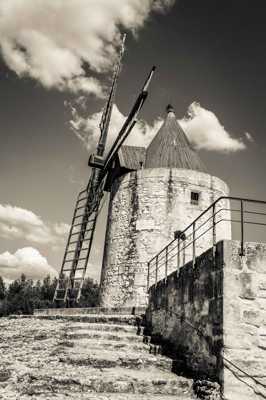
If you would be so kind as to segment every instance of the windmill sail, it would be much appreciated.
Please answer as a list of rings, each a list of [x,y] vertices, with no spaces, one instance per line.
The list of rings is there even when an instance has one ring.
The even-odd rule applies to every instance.
[[[120,131],[111,149],[104,159],[103,158],[114,98],[117,85],[118,74],[120,73],[122,56],[124,51],[124,38],[123,41],[118,65],[115,71],[115,75],[106,108],[103,114],[102,120],[100,125],[101,133],[96,155],[91,157],[89,163],[93,167],[87,188],[79,193],[74,213],[60,274],[54,296],[54,301],[60,301],[73,303],[79,301],[88,263],[100,205],[104,192],[105,182],[108,172],[112,167],[113,161],[120,147],[133,128],[136,122],[137,116],[143,105],[147,97],[147,90],[155,68],[153,67],[128,117]]]

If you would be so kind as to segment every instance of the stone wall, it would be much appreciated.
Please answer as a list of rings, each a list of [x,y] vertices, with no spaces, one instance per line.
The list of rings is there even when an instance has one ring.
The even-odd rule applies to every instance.
[[[109,210],[101,282],[101,306],[141,306],[146,304],[147,266],[148,261],[173,239],[174,231],[182,230],[190,224],[194,219],[220,196],[228,195],[229,190],[226,184],[218,178],[197,171],[176,169],[160,168],[156,169],[145,169],[130,173],[116,180],[112,188]],[[210,231],[203,240],[197,242],[197,255],[209,248],[212,240],[212,232]],[[230,223],[218,224],[217,231],[218,239],[231,237]],[[199,192],[199,201],[197,205],[191,203],[191,191]],[[185,253],[186,262],[191,258],[191,247]],[[228,203],[225,199],[218,207],[228,208]],[[169,271],[176,269],[176,261],[169,266]]]
[[[266,279],[266,244],[258,243],[245,243],[245,257],[241,258],[238,254],[239,250],[239,243],[234,241],[229,241],[224,243],[224,283],[223,288],[224,328],[224,391],[226,399],[239,400],[251,400],[266,398]]]
[[[214,264],[212,248],[197,258],[195,268],[191,262],[182,267],[178,272],[174,272],[165,280],[160,281],[156,286],[152,286],[149,292],[149,304],[147,312],[147,320],[151,330],[152,336],[157,337],[165,343],[170,345],[172,353],[177,356],[178,360],[182,365],[182,369],[194,374],[204,375],[218,379],[220,371],[221,357],[221,352],[223,348],[223,337],[222,333],[223,323],[223,307],[222,292],[223,266],[222,259],[223,245],[220,241],[217,247],[216,261]]]
[[[147,319],[152,335],[159,339],[169,347],[176,358],[180,360],[182,368],[186,369],[198,377],[206,375],[217,380],[222,384],[224,398],[228,400],[244,400],[265,399],[266,375],[266,244],[256,243],[245,243],[245,257],[239,257],[240,242],[235,241],[223,241],[217,244],[216,257],[213,261],[212,248],[197,258],[195,268],[189,263],[180,269],[178,274],[172,273],[167,280],[159,282],[157,286],[150,289]]]
[[[108,315],[140,315],[144,313],[146,309],[145,307],[136,307],[138,308],[126,307],[107,308],[101,307],[81,307],[79,308],[54,308],[38,309],[34,309],[34,316],[62,316],[85,315],[103,315],[101,314]]]

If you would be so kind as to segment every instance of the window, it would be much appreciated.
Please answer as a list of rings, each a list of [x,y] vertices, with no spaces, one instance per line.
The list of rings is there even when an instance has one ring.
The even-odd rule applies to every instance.
[[[199,203],[199,199],[200,193],[198,192],[191,192],[191,204],[196,205],[200,204]]]

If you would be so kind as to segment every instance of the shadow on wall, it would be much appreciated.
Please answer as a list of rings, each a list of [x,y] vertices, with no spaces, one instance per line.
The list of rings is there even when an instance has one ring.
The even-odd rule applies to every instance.
[[[146,317],[152,336],[152,340],[162,343],[164,353],[173,358],[173,371],[196,378],[207,378],[222,382],[223,378],[222,373],[223,369],[222,362],[223,338],[223,303],[222,299],[223,275],[222,255],[223,251],[222,241],[217,244],[216,256],[214,260],[212,249],[207,251],[197,258],[194,269],[191,261],[177,272],[173,272],[168,278],[151,287],[149,293],[149,304]]]

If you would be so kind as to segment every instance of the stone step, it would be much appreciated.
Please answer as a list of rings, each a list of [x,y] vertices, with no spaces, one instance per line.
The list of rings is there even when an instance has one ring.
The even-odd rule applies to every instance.
[[[187,396],[192,393],[192,381],[188,379],[154,368],[147,368],[144,370],[134,370],[118,367],[105,370],[84,367],[78,366],[66,368],[62,363],[62,369],[57,367],[53,374],[48,374],[42,375],[38,373],[27,373],[20,377],[20,384],[24,389],[23,394],[34,396],[40,394],[61,393],[67,386],[68,392],[76,398],[76,393],[85,392],[108,393],[127,393],[135,394],[164,395]]]
[[[59,356],[59,361],[67,364],[85,366],[95,368],[102,368],[100,369],[108,368],[121,367],[133,369],[141,369],[149,367],[155,367],[162,370],[171,372],[172,368],[172,360],[166,357],[160,356],[154,356],[146,352],[125,353],[119,352],[112,352],[104,350],[98,350],[98,352],[93,349],[89,352],[87,352],[91,354],[75,354],[75,348],[73,352],[66,351],[63,355]]]
[[[122,315],[124,314],[118,315],[106,314],[88,314],[83,315],[74,314],[72,315],[13,315],[8,317],[8,319],[21,319],[50,320],[55,320],[65,322],[75,322],[100,323],[130,325],[136,325],[136,316],[132,315]]]
[[[110,324],[104,323],[106,324],[98,323],[86,323],[86,322],[82,324],[71,324],[67,325],[66,330],[67,333],[71,332],[91,329],[95,331],[106,331],[130,333],[136,334],[137,332],[137,327],[135,326],[130,325],[114,324]]]
[[[146,310],[146,307],[92,307],[88,308],[63,308],[41,309],[34,309],[34,316],[51,315],[79,315],[98,314],[102,314],[109,315],[107,314],[115,315],[113,314],[120,315],[137,315],[144,314]]]
[[[107,349],[112,352],[115,352],[119,350],[123,350],[125,352],[130,351],[128,350],[135,351],[144,351],[149,352],[149,346],[141,342],[131,342],[126,341],[108,340],[104,340],[104,338],[101,340],[96,340],[90,339],[89,341],[85,338],[78,341],[71,340],[67,339],[60,340],[57,344],[58,347],[63,348],[75,348],[77,352],[79,350],[83,353],[88,349],[103,350]]]
[[[115,332],[117,331],[112,332],[106,331],[108,332],[90,329],[84,330],[86,329],[81,329],[83,330],[78,330],[73,332],[67,333],[69,332],[64,332],[61,337],[61,339],[77,340],[84,339],[99,339],[117,341],[143,342],[143,337],[137,335],[133,333],[125,332]]]
[[[21,318],[1,320],[3,345],[7,342],[9,346],[8,351],[4,350],[2,356],[2,362],[6,370],[5,380],[0,384],[0,397],[4,400],[18,399],[23,400],[64,400],[68,398],[78,400],[169,400],[173,399],[184,400],[192,400],[192,380],[177,376],[171,372],[172,361],[165,357],[149,353],[149,345],[143,343],[143,337],[136,334],[135,318],[129,317],[132,324],[128,324],[128,317],[122,316],[101,316],[100,321],[95,321],[95,316],[84,315],[84,319],[76,321],[77,316],[60,318],[35,318],[29,320]]]
[[[137,393],[136,394],[132,393],[80,393],[75,395],[75,400],[193,400],[196,398],[189,394],[178,395],[178,399],[175,395],[171,395],[153,394],[152,399],[149,393],[144,395]],[[60,400],[71,399],[68,391],[64,392],[60,392],[60,394],[51,394],[53,395],[45,394],[39,394],[37,398],[30,396],[24,396],[20,397],[20,400],[56,400],[56,399]]]

